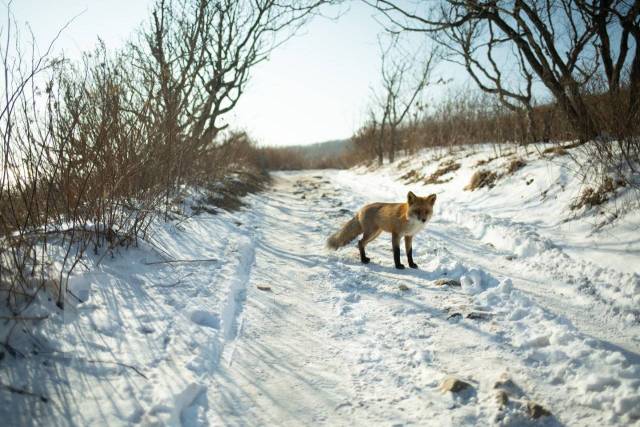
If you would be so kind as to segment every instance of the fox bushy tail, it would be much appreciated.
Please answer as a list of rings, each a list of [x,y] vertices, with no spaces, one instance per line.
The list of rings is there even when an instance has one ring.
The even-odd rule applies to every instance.
[[[356,216],[346,223],[341,229],[330,236],[327,241],[327,247],[335,250],[346,245],[353,240],[360,234],[363,232],[362,227],[357,216]]]

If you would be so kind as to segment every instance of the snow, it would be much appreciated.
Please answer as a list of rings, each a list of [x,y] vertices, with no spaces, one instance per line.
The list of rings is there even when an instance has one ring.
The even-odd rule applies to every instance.
[[[23,356],[4,353],[0,371],[0,383],[48,397],[49,401],[0,389],[0,417],[5,425],[420,425],[640,425],[640,293],[638,231],[640,216],[630,211],[602,227],[597,211],[573,213],[567,208],[580,185],[568,176],[569,159],[531,160],[512,176],[502,178],[493,189],[463,192],[478,160],[493,154],[487,146],[472,151],[451,154],[462,166],[447,183],[437,185],[405,184],[398,178],[414,167],[429,175],[443,159],[430,162],[431,151],[377,170],[284,172],[276,175],[272,189],[247,197],[247,207],[237,213],[201,214],[180,223],[154,223],[152,238],[137,249],[122,250],[101,260],[87,256],[86,266],[70,277],[68,287],[78,299],[68,299],[63,312],[43,295],[23,316],[49,316],[44,320],[2,323],[0,340],[12,329],[11,343]],[[394,270],[389,236],[384,234],[367,247],[372,264],[361,265],[355,245],[332,253],[325,248],[325,238],[368,201],[403,201],[409,189],[420,195],[438,193],[434,217],[414,239],[414,258],[420,269]],[[440,391],[440,382],[452,375],[472,385],[460,394]],[[536,401],[553,414],[534,421],[526,414],[528,401]],[[498,387],[508,392],[509,402],[502,406],[495,400]],[[456,279],[461,287],[436,284],[437,279]],[[501,168],[499,158],[486,166]]]

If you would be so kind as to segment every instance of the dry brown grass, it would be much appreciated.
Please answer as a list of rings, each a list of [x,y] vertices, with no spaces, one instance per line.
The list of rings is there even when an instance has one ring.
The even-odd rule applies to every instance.
[[[507,174],[512,174],[526,165],[526,162],[521,158],[516,158],[511,160],[507,166]]]
[[[427,184],[440,184],[445,183],[449,181],[454,178],[451,177],[447,179],[441,179],[442,176],[460,169],[461,165],[453,160],[449,160],[440,164],[437,170],[423,181]]]
[[[626,185],[625,181],[620,179],[614,181],[611,177],[605,177],[602,183],[595,189],[589,186],[584,188],[580,196],[569,206],[573,210],[578,210],[585,207],[589,208],[601,205],[610,199],[618,188]]]
[[[192,208],[194,213],[198,214],[204,212],[216,214],[218,208],[228,211],[235,211],[246,205],[243,198],[250,193],[255,193],[263,190],[270,181],[270,177],[265,171],[247,170],[232,171],[220,181],[215,183],[211,183],[205,186],[206,194],[198,200]]]
[[[464,189],[466,191],[474,191],[481,188],[485,187],[492,188],[495,184],[495,182],[498,178],[498,173],[484,169],[477,171],[473,174],[469,183]]]
[[[483,166],[497,159],[499,157],[490,157],[486,159],[481,159],[476,162],[474,166],[475,167]]]
[[[424,179],[424,175],[423,175],[417,170],[413,169],[406,172],[408,173],[403,174],[400,178],[402,180],[407,184],[415,183]]]
[[[550,147],[543,150],[543,154],[548,154],[552,156],[562,156],[568,154],[566,149],[564,147],[560,146],[553,146],[555,147]]]
[[[572,143],[545,148],[542,152],[542,154],[549,154],[553,156],[560,156],[568,154],[568,150],[574,149],[583,145],[583,142],[577,141]]]

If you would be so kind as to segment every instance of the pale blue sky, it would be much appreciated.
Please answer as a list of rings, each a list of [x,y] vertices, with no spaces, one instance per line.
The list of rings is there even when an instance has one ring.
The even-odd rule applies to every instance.
[[[303,144],[349,137],[363,123],[372,87],[379,81],[379,55],[376,37],[382,30],[374,18],[372,9],[358,1],[353,1],[345,14],[336,20],[318,17],[303,29],[302,33],[274,51],[269,61],[261,64],[254,70],[248,89],[235,110],[227,118],[232,126],[244,128],[262,145],[280,145]],[[109,48],[116,48],[122,45],[140,23],[146,19],[152,0],[15,0],[12,7],[18,24],[29,23],[40,45],[48,42],[66,22],[78,15],[61,37],[56,47],[68,56],[77,58],[82,51],[92,49],[99,35]]]

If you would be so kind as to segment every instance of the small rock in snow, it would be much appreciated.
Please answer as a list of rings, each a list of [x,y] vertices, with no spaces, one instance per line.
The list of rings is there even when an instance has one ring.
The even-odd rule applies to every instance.
[[[457,280],[453,279],[448,279],[443,278],[435,280],[434,283],[435,286],[443,286],[460,287],[461,283]]]
[[[494,314],[490,312],[478,311],[472,311],[474,312],[469,312],[466,316],[466,318],[470,319],[479,320],[486,320],[490,319],[493,315]]]
[[[527,401],[527,411],[530,417],[534,419],[537,419],[543,416],[550,416],[551,414],[548,410],[539,404],[533,401],[529,401],[528,403]]]
[[[457,393],[466,389],[472,388],[472,385],[457,378],[451,376],[444,379],[440,386],[440,390],[443,392],[448,392]]]
[[[272,291],[271,287],[266,285],[257,285],[257,289],[262,291],[266,291],[268,292]]]
[[[352,403],[347,401],[339,404],[335,407],[335,410],[338,411],[342,409],[347,407],[351,407],[353,406]]]
[[[495,398],[499,408],[503,408],[504,407],[508,404],[509,400],[508,395],[504,390],[499,390],[496,395]]]
[[[399,290],[402,291],[409,291],[409,287],[404,284],[400,284],[402,285],[399,285]]]
[[[453,319],[454,320],[460,320],[458,319],[462,318],[462,314],[457,312],[455,312],[451,314],[447,317],[447,320]]]
[[[521,387],[520,387],[512,380],[506,376],[502,375],[500,380],[496,381],[493,388],[507,393],[512,396],[520,397],[524,397],[524,392]]]

